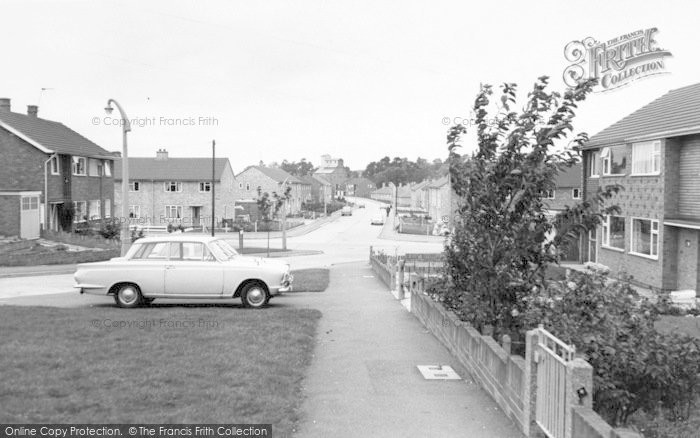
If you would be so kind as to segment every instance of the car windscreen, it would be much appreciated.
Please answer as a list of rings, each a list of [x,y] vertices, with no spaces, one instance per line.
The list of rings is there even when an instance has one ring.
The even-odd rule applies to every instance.
[[[229,260],[233,258],[238,255],[237,251],[229,244],[223,240],[215,240],[210,243],[211,250],[216,254],[216,256],[222,260]]]

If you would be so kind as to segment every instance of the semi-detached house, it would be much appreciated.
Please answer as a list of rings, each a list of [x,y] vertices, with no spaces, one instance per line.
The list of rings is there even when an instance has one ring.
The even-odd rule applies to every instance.
[[[216,158],[214,163],[214,180],[212,186],[212,159],[204,157],[170,157],[166,149],[162,149],[157,152],[155,157],[129,157],[129,214],[131,223],[137,225],[162,227],[169,224],[189,227],[210,226],[212,214],[212,189],[215,197],[215,221],[218,226],[223,219],[233,219],[235,215],[235,197],[234,193],[236,181],[228,158]],[[121,215],[121,166],[119,162],[115,170],[115,209]]]
[[[633,276],[635,282],[660,290],[697,290],[700,277],[700,83],[671,91],[593,136],[581,149],[583,154],[584,196],[592,200],[599,188],[618,184],[622,189],[605,204],[616,205],[621,209],[619,214],[606,216],[602,225],[584,237],[584,260],[608,266],[613,272],[625,272]]]
[[[39,238],[40,228],[58,231],[70,231],[76,223],[112,217],[114,188],[113,173],[114,155],[61,123],[38,117],[38,106],[28,105],[27,114],[11,112],[11,99],[1,98],[0,103],[0,204],[0,235],[15,235],[25,238]]]

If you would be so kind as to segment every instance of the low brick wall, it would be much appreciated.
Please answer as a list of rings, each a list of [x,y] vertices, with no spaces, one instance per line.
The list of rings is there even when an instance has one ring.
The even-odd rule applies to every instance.
[[[509,353],[510,346],[506,338],[506,349],[502,348],[491,336],[483,336],[475,329],[459,320],[453,313],[448,311],[424,294],[413,289],[411,293],[411,311],[450,351],[469,372],[474,379],[478,383],[487,391],[500,407],[516,424],[521,431],[527,430],[528,419],[524,408],[526,397],[524,388],[525,374],[525,359]]]
[[[585,407],[576,407],[572,409],[572,416],[573,434],[578,438],[610,438],[613,428],[596,413],[591,408]]]
[[[0,266],[23,266],[46,265],[67,264],[84,263],[108,260],[120,256],[120,249],[112,249],[108,250],[101,250],[72,252],[64,251],[58,251],[24,254],[8,254],[0,255]]]
[[[370,248],[370,264],[373,271],[377,277],[391,290],[395,289],[394,288],[396,272],[396,268],[388,258],[386,263],[381,261],[376,255],[372,248]]]

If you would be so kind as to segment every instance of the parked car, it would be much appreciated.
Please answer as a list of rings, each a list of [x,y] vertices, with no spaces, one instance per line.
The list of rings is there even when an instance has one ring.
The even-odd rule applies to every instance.
[[[384,223],[384,215],[385,214],[382,213],[378,214],[371,219],[371,225],[383,225]]]
[[[341,212],[341,216],[352,216],[352,209],[350,206],[346,206],[342,208]]]
[[[358,208],[362,209],[365,208],[365,204],[362,204],[362,203],[358,205]]]
[[[131,308],[150,303],[157,298],[219,299],[240,298],[245,307],[257,308],[264,307],[273,296],[291,290],[293,278],[289,265],[286,261],[242,256],[225,241],[215,237],[181,234],[143,238],[135,242],[125,256],[102,262],[79,264],[74,275],[75,287],[83,294],[112,295],[118,307]]]

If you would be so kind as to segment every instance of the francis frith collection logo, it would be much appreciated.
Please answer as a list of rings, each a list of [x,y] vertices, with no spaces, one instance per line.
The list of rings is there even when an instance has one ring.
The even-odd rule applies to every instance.
[[[564,70],[563,79],[567,85],[572,86],[582,80],[594,78],[599,79],[598,91],[609,91],[627,85],[635,80],[654,75],[667,73],[664,58],[672,56],[670,52],[659,47],[655,39],[658,28],[649,28],[621,35],[615,38],[601,42],[591,37],[569,42],[564,49],[566,60],[572,63]]]

